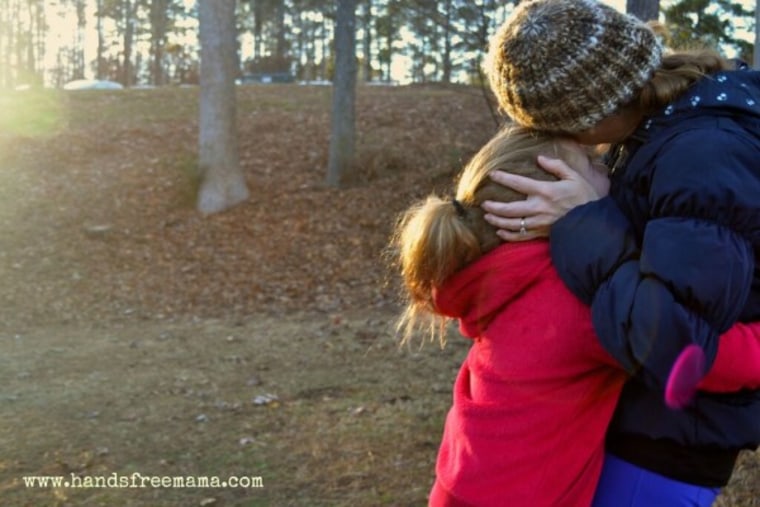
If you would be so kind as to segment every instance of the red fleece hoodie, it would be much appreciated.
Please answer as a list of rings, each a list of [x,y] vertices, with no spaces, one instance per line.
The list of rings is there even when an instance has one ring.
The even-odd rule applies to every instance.
[[[441,313],[460,319],[461,333],[475,341],[456,379],[453,406],[448,414],[436,467],[437,480],[431,495],[430,505],[525,506],[581,506],[590,504],[602,465],[605,432],[626,376],[599,344],[593,331],[588,308],[568,291],[551,264],[548,241],[503,244],[460,271],[435,293],[435,302]]]
[[[447,416],[436,466],[437,478],[430,496],[430,506],[509,506],[520,507],[563,506],[582,507],[591,503],[602,466],[605,433],[626,376],[599,344],[592,327],[589,309],[569,292],[551,264],[547,240],[503,244],[460,271],[435,293],[435,302],[440,313],[460,320],[460,332],[474,341],[454,384],[453,405]],[[737,349],[742,347],[741,340],[736,340]],[[750,333],[746,339],[757,339]]]

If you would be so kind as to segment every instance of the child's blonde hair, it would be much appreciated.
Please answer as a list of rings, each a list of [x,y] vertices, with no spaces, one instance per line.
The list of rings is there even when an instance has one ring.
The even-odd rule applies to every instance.
[[[446,318],[438,313],[433,300],[434,289],[440,286],[451,276],[501,243],[495,228],[485,221],[480,204],[486,200],[508,202],[524,199],[524,195],[490,180],[488,173],[500,170],[540,180],[557,180],[554,176],[538,167],[536,157],[540,154],[562,158],[567,149],[558,138],[520,127],[508,126],[501,130],[471,159],[460,175],[454,200],[433,195],[415,204],[402,214],[396,227],[392,242],[393,251],[402,276],[403,290],[407,305],[398,323],[398,329],[402,336],[402,343],[407,342],[417,329],[425,327],[431,337],[439,336],[442,342]]]

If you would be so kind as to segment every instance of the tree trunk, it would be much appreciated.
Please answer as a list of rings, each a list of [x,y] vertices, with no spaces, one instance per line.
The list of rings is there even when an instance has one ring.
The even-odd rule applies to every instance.
[[[660,0],[626,0],[626,12],[635,16],[644,21],[658,20],[660,8]]]
[[[169,20],[168,14],[169,0],[153,0],[150,5],[151,41],[151,81],[153,85],[158,86],[165,84],[164,59],[164,50],[166,42],[166,37]]]
[[[9,88],[16,84],[18,73],[18,66],[20,62],[17,57],[16,48],[19,44],[18,35],[18,25],[13,21],[19,18],[18,3],[15,2],[8,6],[8,15],[6,19],[7,23],[5,27],[7,31],[5,54],[5,63],[7,64],[6,73],[6,85]],[[14,63],[14,56],[16,59]]]
[[[320,25],[320,36],[319,40],[321,57],[319,68],[319,79],[323,81],[331,80],[328,74],[328,61],[329,57],[328,53],[329,49],[328,50],[329,44],[327,31],[326,20],[323,15]]]
[[[9,66],[10,68],[10,62],[6,60],[4,33],[4,30],[0,32],[0,88],[5,88],[9,87],[9,81],[7,77]],[[8,8],[7,5],[7,0],[0,0],[0,26],[6,26],[6,16]]]
[[[373,78],[372,73],[372,35],[373,29],[372,0],[365,0],[364,15],[363,23],[364,27],[363,50],[363,80],[366,82],[371,82]]]
[[[133,66],[132,65],[132,51],[134,39],[134,30],[135,26],[134,13],[136,6],[132,0],[127,0],[124,4],[124,17],[123,52],[122,77],[122,83],[126,88],[132,85]]]
[[[755,7],[755,37],[753,55],[753,65],[754,69],[760,70],[760,0],[756,0]]]
[[[26,72],[25,81],[29,82],[29,81],[33,80],[36,72],[36,64],[34,35],[35,31],[33,26],[31,24],[28,28],[27,36],[26,57]],[[33,3],[29,1],[28,8],[28,18],[32,23],[35,18],[33,12]]]
[[[254,52],[253,57],[254,61],[258,60],[262,56],[263,32],[263,9],[262,2],[253,0],[254,29],[253,31],[254,39]]]
[[[452,26],[451,28],[453,14],[451,9],[453,9],[452,0],[446,0],[444,7],[445,13],[444,38],[444,43],[442,63],[443,71],[442,81],[450,84],[452,76],[452,60],[451,56],[452,50]]]
[[[40,64],[40,70],[39,74],[40,84],[44,83],[44,77],[45,73],[44,64],[46,57],[47,44],[46,44],[48,25],[46,21],[45,14],[44,2],[40,1],[38,4],[36,15],[36,41],[37,45],[36,52],[37,57]]]
[[[83,79],[85,76],[85,58],[84,54],[85,38],[85,34],[87,26],[86,5],[83,0],[77,0],[75,7],[76,7],[77,25],[75,55],[74,70],[74,74],[72,77],[75,79]]]
[[[333,86],[331,133],[327,179],[327,185],[338,188],[353,164],[355,143],[355,111],[356,77],[357,68],[355,52],[355,38],[356,34],[355,19],[355,12],[356,0],[337,0],[337,24],[335,32],[335,74]]]
[[[278,0],[275,8],[276,28],[277,31],[276,36],[276,43],[275,54],[279,62],[284,61],[287,53],[287,47],[286,34],[287,28],[285,20],[285,4],[284,0]]]
[[[96,13],[97,48],[96,65],[96,79],[104,79],[106,76],[106,70],[104,57],[105,47],[105,40],[103,30],[103,19],[104,15],[103,10],[103,0],[97,0]]]
[[[198,1],[199,12],[201,55],[199,142],[199,171],[202,179],[197,202],[197,209],[204,214],[221,212],[248,199],[249,193],[239,161],[236,118],[236,106],[234,77],[236,73],[234,66],[236,46],[235,0]]]

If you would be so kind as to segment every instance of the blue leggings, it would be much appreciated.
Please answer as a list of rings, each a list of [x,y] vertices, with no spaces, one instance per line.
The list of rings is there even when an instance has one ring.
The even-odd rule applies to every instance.
[[[606,453],[605,462],[593,503],[593,507],[710,507],[720,492],[720,488],[704,487],[676,481],[634,465]]]

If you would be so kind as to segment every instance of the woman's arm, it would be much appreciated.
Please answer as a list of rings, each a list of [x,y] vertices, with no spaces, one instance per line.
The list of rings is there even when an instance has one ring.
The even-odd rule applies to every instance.
[[[753,254],[745,239],[719,224],[710,216],[697,216],[695,221],[689,221],[690,207],[696,204],[712,213],[725,213],[726,209],[716,210],[699,202],[702,187],[715,184],[715,195],[738,195],[755,192],[745,175],[737,175],[733,168],[743,165],[720,154],[726,172],[740,188],[726,188],[725,176],[717,176],[722,181],[714,182],[721,165],[715,163],[714,141],[687,141],[685,149],[671,151],[670,165],[677,165],[677,174],[653,193],[656,219],[645,232],[645,245],[639,245],[632,226],[612,198],[596,199],[574,171],[560,160],[543,159],[540,164],[560,178],[560,182],[537,182],[497,172],[491,178],[528,195],[526,200],[508,204],[488,202],[483,205],[490,223],[503,229],[498,233],[505,240],[520,240],[547,234],[552,223],[564,217],[552,230],[552,257],[566,284],[582,300],[590,305],[598,298],[600,303],[593,306],[597,331],[601,331],[603,346],[632,374],[638,374],[659,388],[664,386],[674,362],[687,346],[694,343],[707,347],[707,364],[712,364],[717,348],[717,335],[733,323],[744,302],[752,274]],[[525,216],[530,235],[519,236],[520,218]],[[712,287],[699,283],[702,277],[718,280]],[[669,215],[686,215],[686,222]],[[692,157],[682,157],[687,151]]]
[[[752,174],[751,157],[734,144],[731,150],[719,150],[716,146],[737,141],[727,133],[690,131],[663,149],[655,162],[657,166],[648,172],[631,172],[652,178],[646,192],[637,194],[646,198],[648,219],[643,230],[634,232],[626,217],[609,198],[589,203],[573,210],[552,227],[552,257],[560,274],[573,292],[591,305],[595,329],[605,349],[629,371],[655,387],[663,388],[677,358],[690,344],[703,348],[708,366],[712,365],[718,345],[718,336],[729,329],[744,308],[754,274],[754,251],[740,231],[747,225],[741,221],[758,214],[758,177]]]

